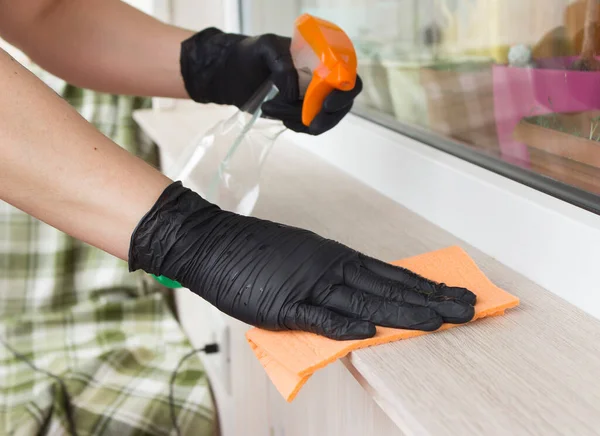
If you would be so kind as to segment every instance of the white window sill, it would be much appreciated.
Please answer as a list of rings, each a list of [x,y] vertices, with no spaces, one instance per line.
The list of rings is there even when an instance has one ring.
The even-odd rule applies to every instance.
[[[509,268],[502,263],[460,239],[470,239],[493,249],[526,270],[536,263],[525,260],[520,252],[537,253],[546,261],[558,259],[570,268],[578,248],[592,255],[599,232],[596,218],[533,192],[521,192],[519,186],[446,155],[350,116],[341,127],[319,138],[288,134],[280,138],[264,169],[261,195],[255,211],[257,216],[307,228],[386,261],[457,244],[466,249],[492,281],[521,298],[521,306],[499,318],[485,320],[442,333],[357,351],[342,361],[358,381],[404,434],[444,435],[459,427],[461,435],[538,434],[591,434],[600,424],[600,386],[595,374],[600,371],[599,322]],[[138,111],[136,119],[161,147],[165,159],[177,154],[195,136],[231,111],[218,108],[183,105],[174,111]],[[253,401],[262,413],[264,399],[270,409],[284,401],[271,389],[266,398],[262,388],[248,389],[245,384],[261,385],[263,373],[238,329],[231,333],[231,395],[220,390],[221,405],[230,400],[238,406],[224,407],[225,413],[239,414]],[[327,397],[319,390],[318,376],[307,384],[295,402],[285,406],[286,413],[306,416],[309,406],[335,407],[318,402]],[[202,318],[194,308],[201,300],[192,294],[180,292],[178,298],[188,315],[181,318],[185,329],[194,337]],[[566,257],[547,243],[542,251],[535,242],[545,238],[546,225],[567,251]],[[586,276],[573,281],[581,285],[579,297],[594,301],[586,295],[598,281],[585,282],[598,272],[585,270]],[[555,271],[530,269],[539,276],[561,290],[564,282]],[[401,203],[452,230],[445,231],[405,208]],[[212,378],[223,379],[223,367],[207,368]],[[330,164],[298,147],[298,143],[327,159]],[[529,215],[537,212],[546,222],[539,223]],[[531,226],[527,231],[516,231],[514,226]],[[389,198],[364,185],[366,183],[386,194]],[[241,373],[253,367],[252,376]],[[231,422],[244,422],[227,415]],[[331,163],[352,175],[336,170]],[[339,428],[339,420],[330,428]]]

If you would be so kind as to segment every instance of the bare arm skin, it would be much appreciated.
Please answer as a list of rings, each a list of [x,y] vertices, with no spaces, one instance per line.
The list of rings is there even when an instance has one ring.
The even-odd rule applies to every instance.
[[[24,52],[37,64],[46,70],[76,86],[115,94],[183,98],[188,98],[180,75],[179,56],[181,43],[195,32],[163,23],[119,0],[0,0],[0,36]]]
[[[63,100],[35,76],[0,49],[0,198],[54,227],[123,259],[127,260],[130,237],[136,225],[171,181],[157,170],[118,146],[99,132]]]
[[[132,231],[170,181],[158,171],[119,147],[99,132],[37,78],[0,49],[0,198],[51,225],[73,236],[126,260]],[[0,36],[24,52],[41,67],[77,86],[117,94],[159,96],[187,98],[180,72],[179,59],[180,43],[194,32],[165,24],[118,0],[32,0],[22,1],[0,0]]]

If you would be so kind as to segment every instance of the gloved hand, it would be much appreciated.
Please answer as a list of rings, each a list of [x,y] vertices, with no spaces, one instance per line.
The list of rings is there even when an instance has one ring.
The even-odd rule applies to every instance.
[[[174,182],[165,190],[151,209],[142,219],[132,234],[129,256],[129,270],[142,269],[149,273],[166,276],[179,282],[224,312],[248,324],[271,330],[304,330],[340,340],[369,338],[375,334],[375,325],[430,331],[438,329],[443,322],[463,323],[473,319],[476,296],[468,290],[434,283],[410,271],[375,260],[334,241],[323,238],[309,231],[251,217],[247,217],[224,211],[183,186],[180,182]]]
[[[362,83],[359,76],[353,90],[347,91],[334,90],[326,99],[320,112],[308,127],[301,122],[302,101],[299,94],[298,75],[293,63],[290,52],[291,39],[271,34],[267,34],[256,37],[225,33],[215,28],[208,28],[182,42],[180,58],[181,72],[186,89],[191,99],[197,102],[231,105],[241,108],[269,78],[279,89],[279,94],[272,100],[262,105],[263,112],[266,116],[282,120],[285,126],[294,131],[318,135],[334,127],[351,109],[354,99],[362,91]]]

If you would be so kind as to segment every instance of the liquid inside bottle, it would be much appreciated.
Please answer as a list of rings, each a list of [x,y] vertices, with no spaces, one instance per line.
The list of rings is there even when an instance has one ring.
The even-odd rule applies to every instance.
[[[257,201],[260,190],[259,185],[261,169],[276,139],[286,128],[280,121],[261,118],[261,104],[276,95],[277,89],[269,83],[262,87],[246,106],[227,119],[218,123],[200,138],[190,145],[173,168],[168,171],[167,175],[176,180],[181,180],[184,185],[197,192],[209,201],[216,204],[223,209],[244,215],[250,215]]]

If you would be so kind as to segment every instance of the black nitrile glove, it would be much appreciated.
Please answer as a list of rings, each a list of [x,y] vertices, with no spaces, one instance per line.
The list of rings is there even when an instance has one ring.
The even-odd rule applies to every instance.
[[[242,107],[269,78],[278,88],[279,94],[272,100],[262,105],[263,113],[269,117],[282,120],[285,126],[294,131],[318,135],[334,127],[351,109],[354,99],[362,91],[362,83],[359,77],[353,90],[349,91],[334,90],[325,100],[321,111],[307,128],[301,121],[302,102],[299,95],[298,75],[293,63],[290,52],[291,39],[271,34],[267,34],[256,37],[224,33],[216,28],[208,28],[182,42],[180,60],[182,77],[187,91],[192,100],[202,103],[212,103]]]
[[[375,325],[430,331],[438,329],[443,322],[462,323],[470,321],[474,314],[475,295],[468,290],[434,283],[407,270],[375,260],[334,241],[323,238],[309,231],[224,211],[175,181],[165,190],[151,209],[142,219],[132,234],[129,256],[130,271],[141,269],[156,275],[163,275],[179,282],[224,312],[248,324],[271,330],[304,330],[340,340],[368,338],[375,334]]]

